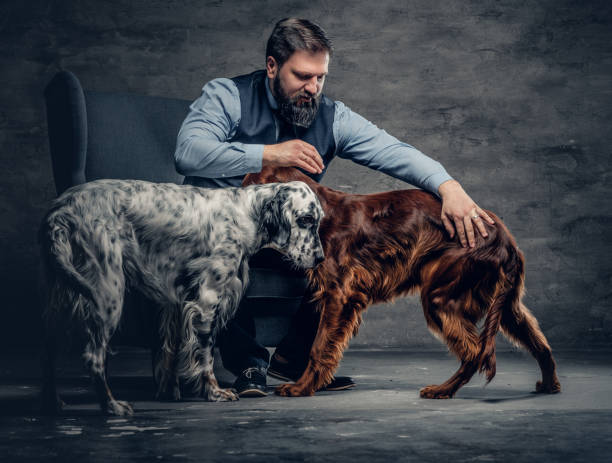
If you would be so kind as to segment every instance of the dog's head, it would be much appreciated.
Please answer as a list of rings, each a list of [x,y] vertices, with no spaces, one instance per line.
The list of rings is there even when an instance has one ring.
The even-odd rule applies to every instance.
[[[274,195],[263,203],[261,223],[262,227],[267,236],[267,246],[274,248],[288,257],[297,267],[312,268],[325,259],[318,231],[320,221],[324,214],[318,199],[311,189],[303,182],[293,181],[295,182],[273,184]]]

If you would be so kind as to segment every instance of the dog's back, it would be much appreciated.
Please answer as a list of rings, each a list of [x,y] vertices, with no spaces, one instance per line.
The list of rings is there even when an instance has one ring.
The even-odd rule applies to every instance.
[[[491,380],[495,374],[495,335],[500,329],[514,341],[526,347],[537,358],[544,378],[537,386],[538,392],[559,392],[559,386],[550,348],[535,319],[521,301],[524,276],[524,259],[514,239],[499,217],[487,210],[495,225],[485,224],[488,234],[486,238],[476,234],[475,247],[463,248],[457,236],[450,238],[441,220],[441,203],[436,196],[421,190],[405,190],[363,195],[348,194],[319,185],[294,168],[264,168],[261,173],[247,175],[244,184],[294,180],[303,180],[316,192],[326,213],[319,230],[326,253],[325,261],[309,273],[313,300],[317,301],[322,318],[308,368],[295,385],[283,385],[278,391],[283,395],[309,395],[329,381],[350,338],[357,330],[361,321],[361,312],[372,303],[389,301],[406,293],[420,291],[425,317],[430,330],[445,341],[450,349],[462,362],[460,370],[443,385],[425,387],[421,392],[421,397],[450,398],[479,369]],[[476,324],[483,316],[485,320],[481,334],[477,332]]]
[[[159,397],[180,399],[179,377],[209,400],[236,400],[235,392],[220,388],[214,376],[212,351],[216,334],[234,314],[248,283],[248,259],[263,246],[274,246],[298,267],[311,267],[322,259],[323,251],[316,230],[323,212],[316,197],[303,183],[256,186],[245,188],[207,189],[187,185],[161,184],[132,180],[99,180],[67,190],[55,203],[43,221],[39,234],[43,259],[49,289],[45,316],[46,356],[43,395],[46,410],[55,414],[61,406],[55,387],[53,363],[54,345],[61,323],[67,320],[84,345],[83,356],[93,378],[102,410],[106,413],[122,415],[133,412],[129,404],[113,398],[106,382],[105,366],[107,345],[120,321],[126,287],[132,286],[148,297],[158,312],[161,347],[155,368]],[[301,227],[300,220],[308,221],[313,227]]]

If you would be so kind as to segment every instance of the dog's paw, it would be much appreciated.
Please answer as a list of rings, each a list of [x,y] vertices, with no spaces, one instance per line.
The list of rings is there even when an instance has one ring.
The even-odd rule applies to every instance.
[[[120,416],[133,415],[134,413],[132,405],[125,401],[112,400],[107,403],[106,408],[104,412],[108,415]]]
[[[450,399],[454,396],[447,390],[443,389],[436,385],[431,385],[425,387],[420,390],[420,397],[430,399]]]
[[[224,389],[217,387],[213,388],[208,388],[204,394],[204,398],[208,401],[216,402],[231,401],[235,401],[239,400],[239,396],[231,389]]]
[[[303,389],[295,384],[288,383],[286,384],[282,384],[276,387],[275,392],[278,395],[288,397],[311,396],[313,395],[313,393]]]
[[[548,382],[538,381],[536,384],[536,393],[542,393],[553,394],[561,392],[561,388],[560,384],[557,379],[552,382]]]

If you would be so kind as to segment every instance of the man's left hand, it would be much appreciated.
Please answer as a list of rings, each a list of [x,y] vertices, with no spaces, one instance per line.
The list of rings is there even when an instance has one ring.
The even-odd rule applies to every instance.
[[[467,194],[456,180],[448,180],[440,185],[438,191],[442,200],[442,211],[441,218],[443,223],[451,238],[455,236],[455,229],[458,234],[461,243],[464,248],[468,245],[473,248],[475,244],[474,224],[481,235],[486,238],[488,235],[484,224],[481,220],[486,220],[492,225],[495,223]]]

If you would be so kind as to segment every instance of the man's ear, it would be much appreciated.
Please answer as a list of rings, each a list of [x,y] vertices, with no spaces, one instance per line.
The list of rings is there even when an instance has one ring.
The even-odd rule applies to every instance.
[[[274,57],[270,56],[268,56],[266,60],[266,67],[267,77],[271,80],[273,80],[277,75],[280,69],[278,65],[278,63]]]

